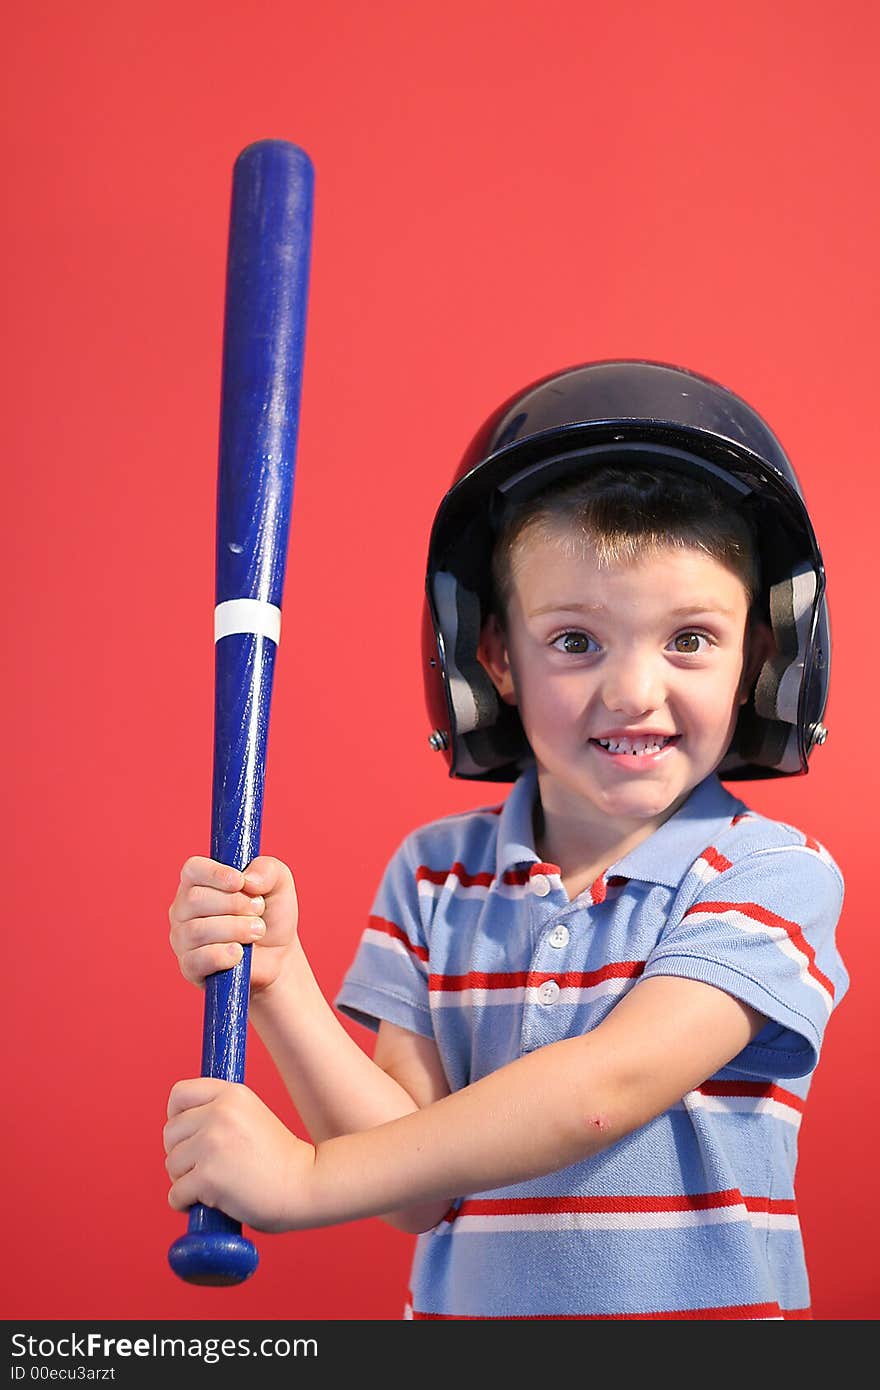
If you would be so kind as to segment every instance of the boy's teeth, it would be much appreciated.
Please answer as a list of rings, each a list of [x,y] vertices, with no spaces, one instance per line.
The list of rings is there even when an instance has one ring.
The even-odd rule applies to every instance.
[[[669,737],[648,737],[633,739],[626,738],[612,739],[597,739],[596,742],[612,753],[625,753],[636,755],[659,751],[671,741]]]

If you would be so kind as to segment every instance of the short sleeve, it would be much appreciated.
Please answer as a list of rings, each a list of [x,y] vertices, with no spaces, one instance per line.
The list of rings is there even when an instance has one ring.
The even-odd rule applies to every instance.
[[[355,956],[334,1003],[339,1011],[375,1032],[383,1019],[428,1038],[434,1037],[429,1001],[428,943],[422,919],[416,872],[417,864],[412,837],[408,837],[397,850],[385,870]]]
[[[660,975],[694,979],[718,987],[766,1015],[768,1024],[730,1066],[763,1077],[804,1077],[816,1067],[827,1020],[849,986],[848,976],[836,945],[836,930],[843,902],[843,880],[831,857],[804,847],[789,846],[755,851],[716,874],[663,932],[645,964],[644,978]]]

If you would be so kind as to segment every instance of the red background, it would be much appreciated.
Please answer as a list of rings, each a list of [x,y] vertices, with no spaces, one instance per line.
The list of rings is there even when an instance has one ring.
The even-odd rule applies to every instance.
[[[827,742],[807,778],[745,788],[752,806],[798,824],[832,848],[849,882],[840,940],[854,985],[831,1025],[803,1130],[798,1192],[819,1319],[876,1318],[877,1206],[865,1198],[877,1153],[871,938],[877,792],[875,595],[878,15],[869,1],[743,0],[720,9],[700,1],[446,0],[442,7],[376,1],[208,0],[31,0],[6,16],[5,256],[12,329],[3,352],[6,585],[5,768],[7,1039],[5,1317],[397,1319],[406,1287],[411,1239],[376,1222],[260,1240],[261,1270],[239,1290],[193,1290],[170,1275],[164,1252],[184,1226],[168,1208],[160,1133],[170,1083],[198,1069],[202,998],[179,979],[167,942],[167,910],[184,856],[207,849],[211,763],[214,498],[225,255],[231,163],[246,143],[273,135],[303,144],[316,164],[315,244],[294,516],[269,750],[263,849],[290,861],[299,881],[304,942],[327,994],[334,994],[355,947],[382,865],[404,832],[425,818],[486,801],[485,787],[452,783],[428,745],[417,649],[423,566],[432,513],[472,432],[495,404],[533,377],[591,357],[640,356],[681,363],[732,386],[764,413],[791,454],[813,512],[829,570],[835,656]],[[291,1120],[287,1101],[258,1042],[249,1052],[249,1082]]]

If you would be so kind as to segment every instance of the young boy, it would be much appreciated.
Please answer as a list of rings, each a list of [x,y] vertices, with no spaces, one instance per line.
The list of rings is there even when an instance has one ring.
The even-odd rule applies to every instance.
[[[436,517],[429,554],[425,657],[432,747],[443,750],[453,776],[516,783],[502,805],[446,817],[409,835],[391,860],[337,1007],[378,1032],[372,1060],[349,1037],[315,982],[298,938],[294,880],[283,863],[262,855],[243,874],[200,857],[186,861],[171,912],[173,946],[190,981],[230,965],[253,942],[250,1018],[273,1055],[313,1143],[298,1140],[246,1087],[200,1077],[172,1089],[165,1140],[175,1210],[201,1201],[262,1230],[279,1231],[380,1215],[418,1237],[408,1315],[415,1318],[809,1318],[809,1289],[794,1194],[798,1127],[828,1016],[848,985],[833,938],[844,892],[839,870],[825,850],[802,832],[749,811],[718,780],[804,773],[812,747],[823,741],[829,649],[822,560],[794,473],[773,434],[745,403],[710,380],[657,363],[592,363],[540,381],[502,406],[478,435]]]

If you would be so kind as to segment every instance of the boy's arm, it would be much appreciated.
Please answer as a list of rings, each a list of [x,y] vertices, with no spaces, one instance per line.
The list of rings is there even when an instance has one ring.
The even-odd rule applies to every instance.
[[[295,941],[279,979],[251,1001],[250,1018],[270,1053],[311,1139],[316,1143],[380,1125],[426,1106],[450,1093],[436,1045],[432,1041],[386,1022],[381,1023],[372,1059],[351,1039],[322,993],[299,941]],[[451,1194],[426,1206],[381,1213],[391,1225],[408,1232],[427,1230],[441,1219],[453,1198]]]
[[[168,1199],[177,1210],[202,1200],[255,1227],[278,1230],[325,1225],[444,1201],[449,1197],[521,1182],[577,1162],[605,1148],[665,1110],[735,1057],[762,1028],[765,1016],[713,986],[672,976],[641,980],[592,1032],[542,1047],[426,1107],[361,1132],[325,1139],[314,1149],[291,1136],[251,1092],[225,1083],[203,1080],[180,1083],[172,1093],[166,1137],[169,1173],[175,1181]]]
[[[198,855],[184,862],[177,891],[169,911],[171,942],[184,977],[197,985],[241,956],[244,944],[252,943],[250,1018],[263,1039],[312,1138],[316,1141],[374,1126],[403,1115],[448,1093],[448,1086],[434,1042],[386,1023],[381,1026],[375,1062],[350,1038],[318,986],[298,939],[298,901],[290,868],[271,856],[258,856],[245,872]],[[437,1223],[449,1204],[441,1201],[424,1210],[385,1213],[389,1223],[411,1232]]]

